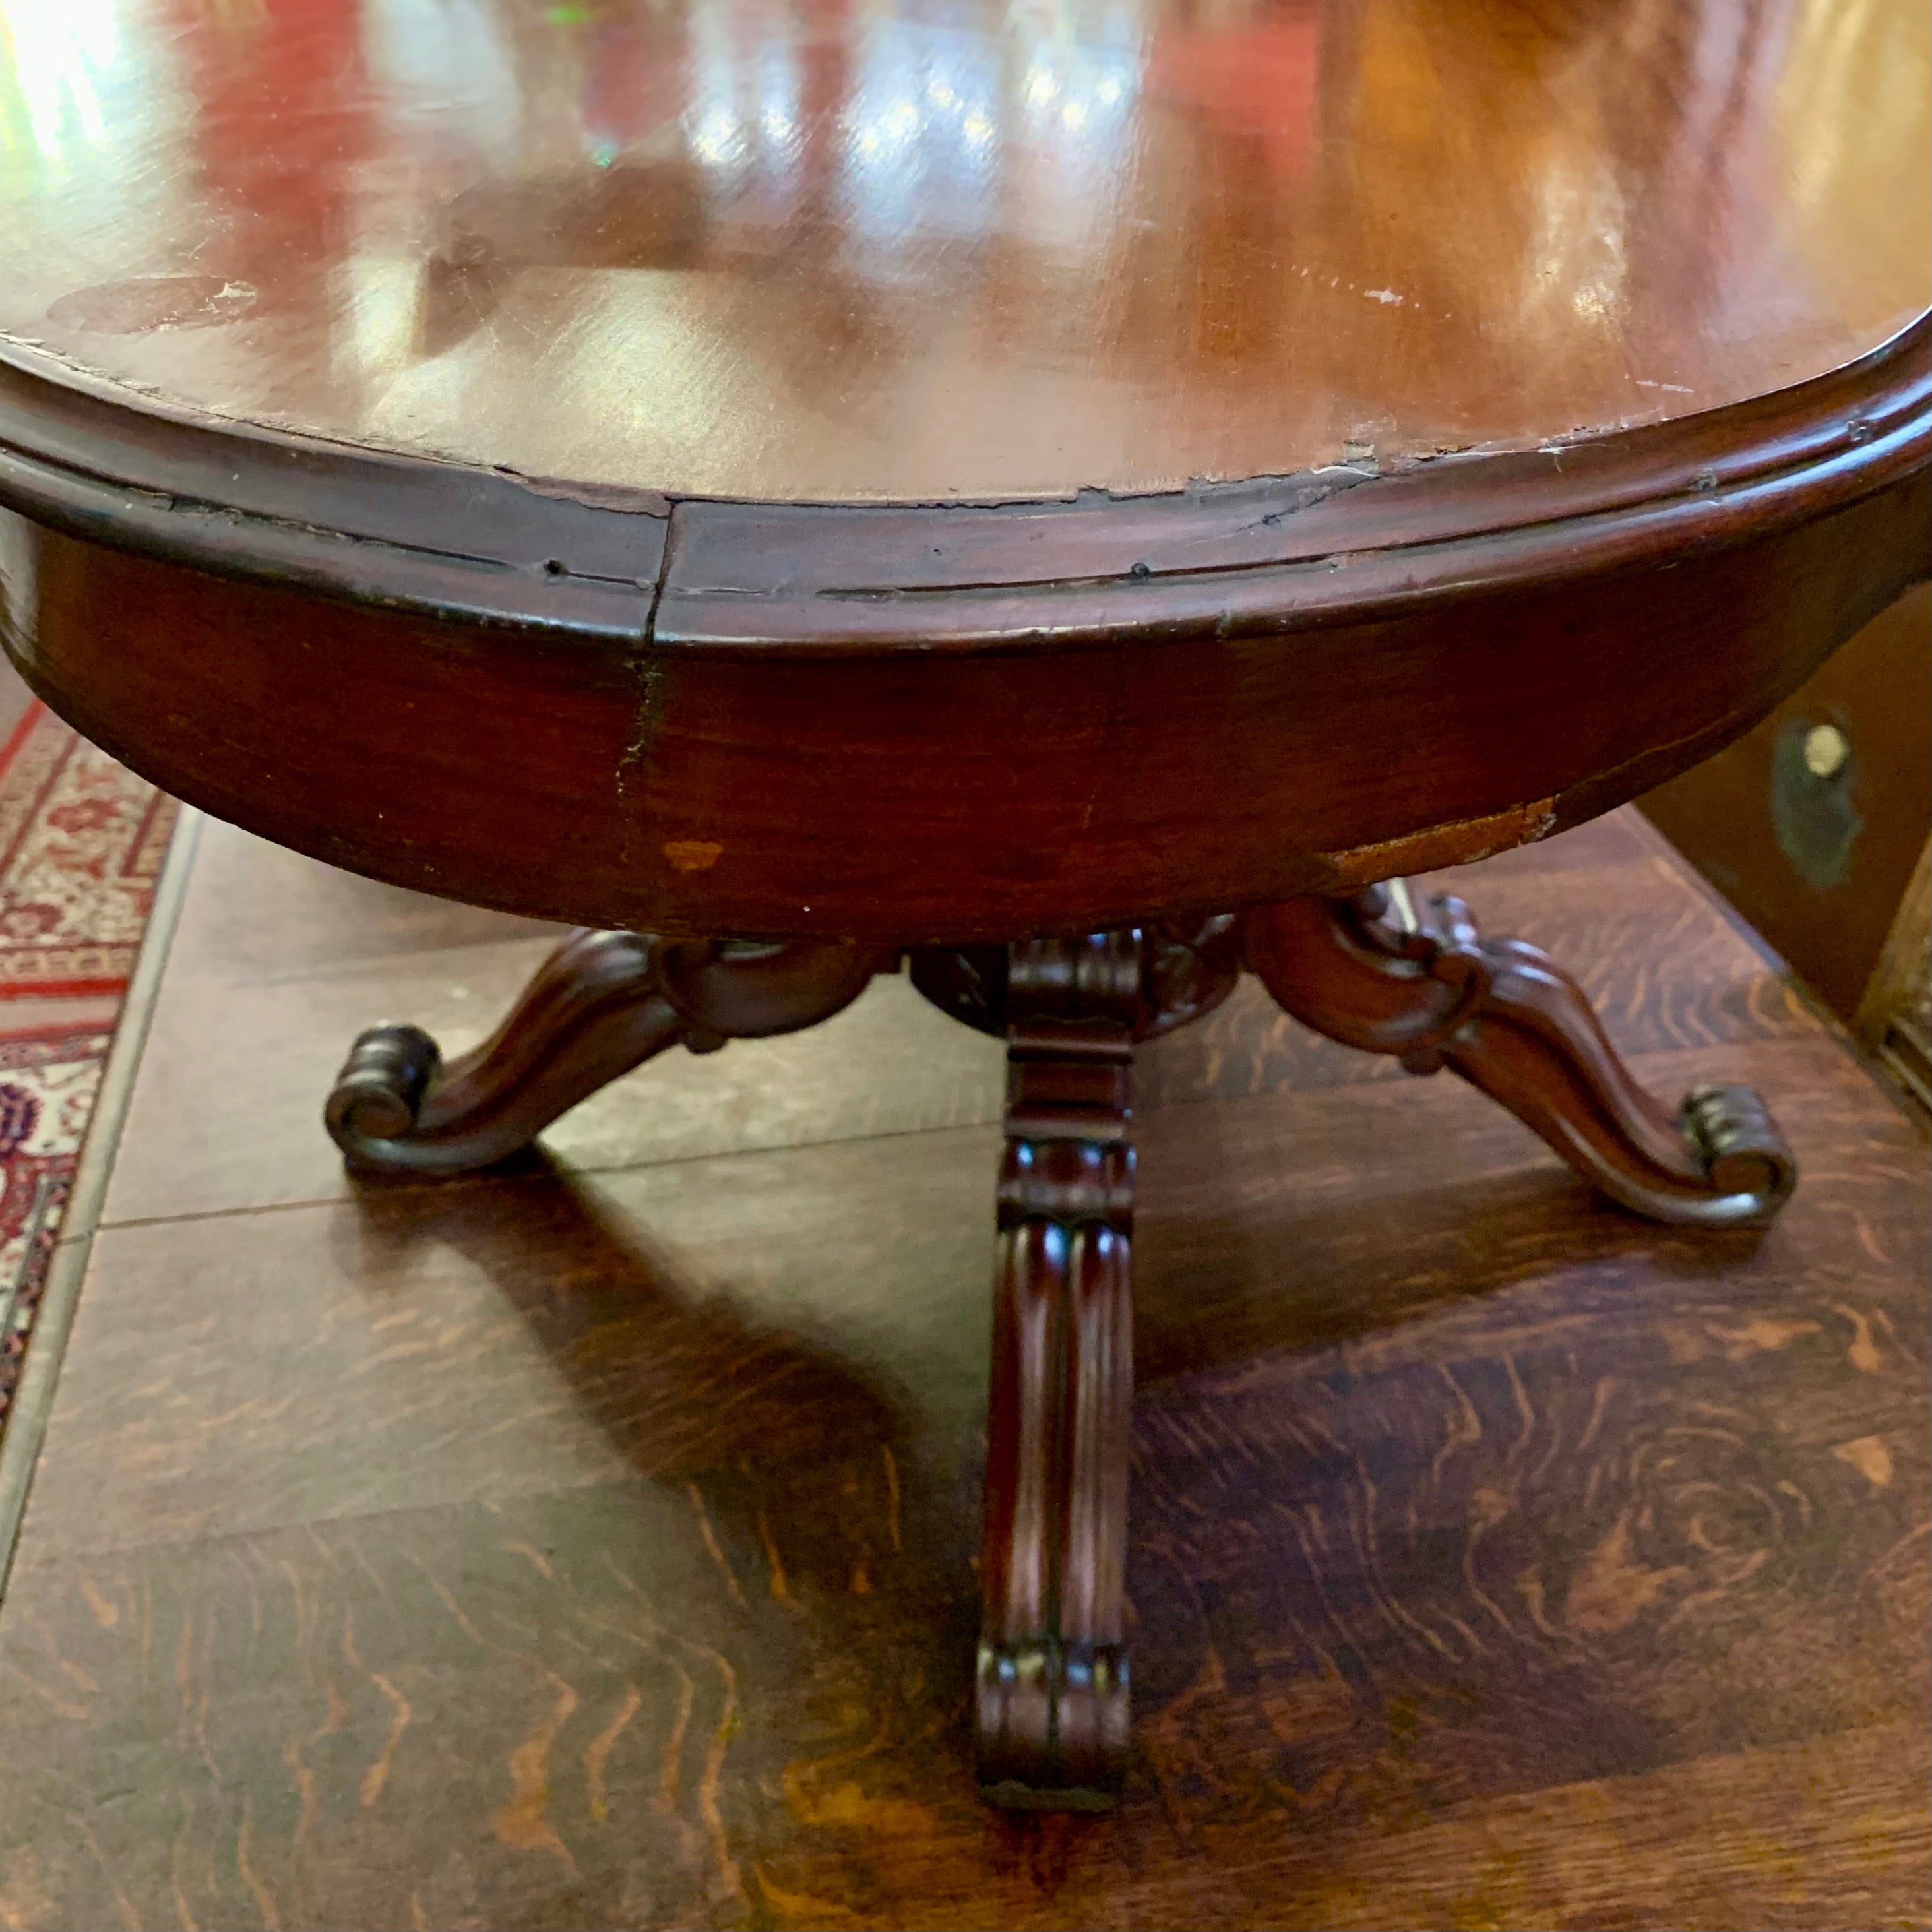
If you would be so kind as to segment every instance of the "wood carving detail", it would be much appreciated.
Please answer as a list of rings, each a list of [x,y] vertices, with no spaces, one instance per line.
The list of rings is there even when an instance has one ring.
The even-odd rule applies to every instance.
[[[391,1022],[366,1030],[354,1043],[326,1106],[326,1124],[352,1168],[362,1172],[451,1174],[484,1166],[515,1153],[558,1116],[600,1088],[675,1043],[699,1053],[718,1050],[731,1037],[755,1037],[800,1030],[830,1017],[854,1000],[877,970],[890,968],[894,955],[874,946],[830,941],[759,942],[690,940],[581,928],[558,946],[490,1038],[446,1066],[434,1039],[418,1026]]]
[[[1345,900],[1300,899],[1253,911],[1246,922],[1246,960],[1285,1010],[1316,1030],[1360,1050],[1396,1054],[1418,1074],[1449,1067],[1521,1118],[1580,1173],[1626,1208],[1662,1222],[1710,1225],[1762,1222],[1773,1216],[1796,1186],[1797,1165],[1758,1095],[1742,1086],[1708,1086],[1691,1092],[1674,1119],[1632,1078],[1580,988],[1540,949],[1520,940],[1483,939],[1460,899],[1441,894],[1418,908],[1405,881],[1395,880]]]
[[[1130,1723],[1124,1596],[1132,1376],[1130,1264],[1134,1151],[1129,1139],[1132,1043],[1143,1018],[1142,934],[1135,929],[1076,939],[1025,940],[1009,950],[1004,997],[1009,1052],[1005,1149],[1000,1174],[982,1564],[982,1615],[976,1682],[975,1726],[980,1787],[992,1802],[1018,1808],[1099,1808],[1112,1803],[1124,1774]]]
[[[1099,1809],[1114,1803],[1125,1773],[1130,1722],[1124,1586],[1132,1403],[1131,1072],[1135,1043],[1202,1016],[1231,992],[1245,963],[1292,1016],[1351,1047],[1394,1054],[1418,1074],[1449,1066],[1520,1116],[1576,1169],[1626,1206],[1664,1221],[1721,1224],[1768,1219],[1792,1192],[1796,1167],[1757,1096],[1739,1087],[1700,1088],[1673,1119],[1631,1079],[1577,986],[1534,946],[1482,938],[1460,900],[1443,895],[1420,908],[1400,879],[1345,899],[1298,899],[1242,914],[988,946],[914,948],[910,971],[916,988],[950,1016],[1006,1040],[1008,1068],[994,1304],[974,1722],[980,1784],[989,1801],[1023,1809]],[[412,1025],[378,1026],[357,1040],[328,1103],[328,1128],[354,1167],[370,1172],[451,1174],[503,1158],[601,1085],[676,1042],[696,1052],[811,1025],[847,1006],[897,952],[856,942],[692,941],[582,929],[558,947],[491,1040],[445,1066],[431,1037]]]
[[[1161,922],[1125,930],[1138,936],[1140,963],[1138,991],[1130,1023],[1136,1043],[1202,1017],[1232,992],[1241,972],[1241,915],[1220,914],[1185,926]],[[1010,948],[1004,946],[920,946],[910,952],[910,977],[922,994],[951,1016],[980,1030],[1004,1039],[1007,1033]],[[1076,950],[1085,941],[1054,941],[1063,955],[1052,968],[1029,966],[1042,982],[1028,996],[1074,999],[1096,968]]]
[[[1124,1625],[1127,1489],[1132,1415],[1131,1237],[1135,1154],[1129,1136],[1132,1046],[1202,1016],[1232,992],[1240,973],[1240,919],[1220,914],[1185,927],[1162,925],[994,946],[916,948],[910,957],[914,983],[941,1010],[1009,1045],[1005,1151],[1001,1168],[982,1567],[982,1618],[976,1684],[975,1724],[980,1787],[992,1802],[1024,1808],[1098,1808],[1112,1804],[1125,1771],[1130,1679]]]

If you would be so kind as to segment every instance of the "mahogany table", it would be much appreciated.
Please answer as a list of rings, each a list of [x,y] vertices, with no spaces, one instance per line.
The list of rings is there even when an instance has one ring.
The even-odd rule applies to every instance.
[[[1101,1804],[1120,1780],[1130,1721],[1122,1585],[1131,1396],[1130,1075],[1135,1043],[1211,1007],[1248,968],[1293,1016],[1339,1040],[1474,1081],[1626,1207],[1668,1220],[1724,1223],[1774,1213],[1795,1174],[1762,1103],[1739,1088],[1700,1090],[1673,1112],[1636,1089],[1562,969],[1401,880],[1578,824],[1692,764],[1756,719],[1932,558],[1928,15],[1919,0],[584,0],[21,1],[0,35],[0,610],[8,653],[45,698],[100,745],[185,800],[322,860],[431,893],[581,922],[489,1042],[450,1063],[412,1026],[380,1026],[354,1045],[327,1119],[358,1168],[446,1174],[506,1156],[578,1099],[656,1052],[810,1025],[903,963],[928,998],[1009,1043],[976,1718],[981,1784],[1010,1804]]]

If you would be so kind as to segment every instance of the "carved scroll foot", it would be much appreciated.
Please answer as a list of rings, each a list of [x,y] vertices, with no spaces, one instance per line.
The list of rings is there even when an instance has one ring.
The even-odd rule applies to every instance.
[[[809,1027],[847,1006],[892,957],[876,949],[842,943],[679,940],[581,928],[563,941],[536,974],[508,1016],[484,1045],[445,1065],[434,1040],[415,1025],[390,1023],[366,1030],[356,1042],[326,1105],[326,1124],[353,1169],[446,1175],[484,1166],[520,1150],[551,1121],[600,1088],[676,1042],[700,1052],[717,1050],[730,1037],[769,1035]]]
[[[1396,1054],[1411,1071],[1426,1074],[1446,1065],[1516,1114],[1581,1174],[1627,1208],[1663,1222],[1711,1225],[1762,1222],[1775,1215],[1796,1184],[1796,1164],[1760,1096],[1742,1086],[1706,1087],[1691,1093],[1674,1119],[1632,1079],[1577,984],[1538,949],[1520,940],[1483,939],[1460,899],[1442,895],[1418,908],[1404,881],[1394,880],[1344,901],[1300,899],[1250,913],[1245,930],[1246,960],[1284,1010],[1315,1030],[1354,1048]]]

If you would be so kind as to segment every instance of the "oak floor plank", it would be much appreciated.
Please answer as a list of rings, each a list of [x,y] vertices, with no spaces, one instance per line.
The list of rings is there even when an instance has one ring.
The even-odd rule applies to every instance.
[[[863,1297],[842,1337],[807,1335],[802,1277],[686,1292],[680,1319],[710,1332],[649,1346],[566,1317],[544,1346],[584,1396],[582,1342],[616,1403],[595,1419],[632,1466],[560,1490],[410,1502],[358,1514],[86,1551],[30,1540],[6,1607],[4,1723],[35,1780],[0,1779],[0,1814],[61,1923],[93,1923],[107,1870],[140,1918],[242,1923],[251,1873],[290,1923],[428,1924],[833,1923],[1491,1923],[1720,1922],[1834,1924],[1804,1843],[1864,1858],[1868,1895],[1910,1923],[1911,1796],[1892,1762],[1861,1808],[1788,1835],[1793,1786],[1768,1778],[1775,1805],[1731,1820],[1714,1771],[1702,1815],[1618,1791],[1595,1807],[1576,1790],[1912,1723],[1925,1703],[1926,1345],[1910,1312],[1924,1260],[1923,1230],[1873,1210],[1897,1185],[1719,1260],[1622,1220],[1588,1239],[1566,1184],[1536,1163],[1481,1173],[1457,1168],[1466,1210],[1544,1230],[1541,1261],[1472,1282],[1415,1263],[1457,1220],[1447,1190],[1417,1221],[1382,1215],[1379,1248],[1348,1270],[1371,1296],[1323,1340],[1309,1335],[1310,1298],[1230,1323],[1156,1248],[1145,1274],[1153,1370],[1138,1409],[1132,1596],[1142,1720],[1129,1811],[1113,1823],[1046,1834],[986,1821],[971,1796],[963,1754],[976,1441],[969,1417],[940,1398],[977,1377],[933,1335],[890,1357],[875,1337],[910,1297]],[[1604,1917],[1614,1861],[1677,1820],[1671,1856],[1694,1873],[1693,1837],[1714,1874],[1689,1912]],[[1308,1229],[1245,1251],[1170,1198],[1150,1218],[1216,1250],[1238,1286],[1314,1276]],[[1540,1876],[1492,1855],[1450,1878],[1446,1852],[1511,1842],[1535,1844]],[[755,1307],[790,1338],[778,1375],[742,1339]],[[1912,1138],[1877,1112],[1865,1120],[1882,1169]],[[1594,1826],[1582,1873],[1564,1851],[1580,1807]],[[749,1398],[721,1404],[718,1374],[736,1361]],[[760,1158],[768,1168],[854,1154],[823,1148]],[[1848,1217],[1886,1257],[1834,1238]],[[1756,1874],[1723,1831],[1766,1849]],[[639,1408],[652,1377],[682,1393]],[[342,1448],[292,1444],[331,1466]]]
[[[1576,965],[1656,1090],[1742,1078],[1772,1094],[1804,1168],[1798,1196],[1768,1232],[1657,1229],[1594,1198],[1524,1130],[1456,1080],[1360,1077],[1370,1061],[1292,1046],[1252,1002],[1230,1003],[1196,1057],[1144,1055],[1138,1276],[1132,1601],[1138,1728],[1126,1804],[1112,1820],[1018,1821],[987,1814],[971,1792],[967,1730],[995,1130],[944,1112],[982,1076],[969,1034],[960,1061],[911,1067],[894,1127],[866,1126],[860,1090],[917,1046],[920,1009],[868,996],[839,1056],[753,1070],[770,1085],[824,1076],[809,1101],[750,1090],[736,1124],[637,1126],[645,1088],[585,1140],[476,1181],[348,1190],[295,1142],[308,1054],[377,989],[480,985],[544,940],[396,896],[358,950],[297,928],[361,902],[356,883],[284,878],[285,934],[242,945],[210,909],[175,994],[173,1048],[147,1062],[0,1619],[0,1926],[1920,1926],[1928,1914],[1932,1415],[1926,1137],[1642,834],[1620,820],[1469,873],[1468,896]],[[214,1180],[198,1195],[184,1154],[215,1095],[194,1029],[226,1003],[234,1055],[267,1070],[211,1129]]]
[[[102,1231],[34,1499],[72,1547],[226,1532],[389,1508],[400,1498],[460,1500],[614,1476],[668,1415],[682,1429],[724,1394],[775,1379],[779,1417],[814,1399],[808,1348],[820,1342],[962,1430],[980,1426],[997,1134],[980,1127],[573,1176],[561,1170],[439,1189],[369,1187],[357,1201]],[[1688,1234],[1654,1228],[1598,1202],[1518,1125],[1453,1079],[1179,1109],[1149,1116],[1143,1135],[1138,1358],[1140,1380],[1353,1334],[1555,1270],[1718,1272],[1748,1310],[1792,1280],[1858,1280],[1878,1243],[1904,1270],[1924,1245],[1893,1202],[1912,1181],[1912,1128],[1830,1043],[1816,1040],[1639,1061],[1682,1082],[1724,1070],[1753,1072],[1791,1101],[1800,1160],[1859,1159],[1843,1177],[1820,1176],[1769,1234]]]
[[[453,1054],[486,1036],[556,940],[559,929],[422,898],[334,871],[212,824],[184,911],[184,930],[160,998],[107,1210],[110,1221],[144,1220],[346,1198],[340,1159],[319,1126],[322,1101],[350,1042],[363,1028],[387,1018],[426,1024]],[[1004,1078],[998,1046],[938,1014],[899,979],[880,980],[854,1008],[806,1034],[732,1042],[726,1052],[698,1058],[676,1048],[586,1102],[548,1132],[544,1144],[565,1165],[587,1172],[725,1152],[938,1127],[998,1118]],[[257,904],[273,921],[230,958],[224,950],[248,923],[236,907]],[[360,946],[303,943],[314,928],[363,929]]]

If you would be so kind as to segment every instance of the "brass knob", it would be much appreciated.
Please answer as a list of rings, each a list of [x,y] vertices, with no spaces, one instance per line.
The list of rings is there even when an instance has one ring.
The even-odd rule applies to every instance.
[[[1805,735],[1802,748],[1804,766],[1814,777],[1823,781],[1835,776],[1844,769],[1850,756],[1850,746],[1844,734],[1833,724],[1822,724],[1813,727]]]

